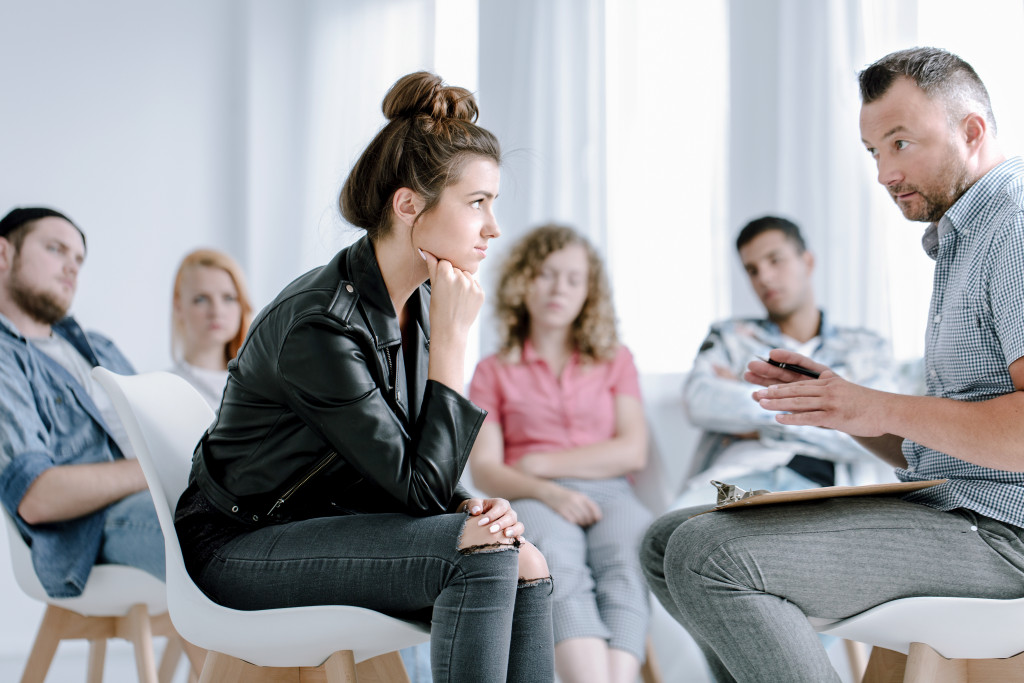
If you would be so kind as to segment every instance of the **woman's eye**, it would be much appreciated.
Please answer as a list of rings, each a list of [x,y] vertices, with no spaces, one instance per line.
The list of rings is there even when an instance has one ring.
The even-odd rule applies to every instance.
[[[909,142],[905,140],[897,140],[895,143],[896,148],[899,150],[905,149],[909,144]]]
[[[478,209],[481,207],[483,199],[477,199],[471,203],[471,205],[474,209]]]

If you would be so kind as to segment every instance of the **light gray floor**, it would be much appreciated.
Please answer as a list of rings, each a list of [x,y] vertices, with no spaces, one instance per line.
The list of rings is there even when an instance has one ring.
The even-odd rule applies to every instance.
[[[75,683],[86,679],[87,649],[85,641],[70,641],[61,644],[55,656],[46,679],[46,683]],[[108,640],[103,683],[138,683],[133,650],[129,642],[118,640]],[[0,658],[0,682],[11,683],[19,681],[25,664],[25,658],[7,657]],[[174,683],[186,683],[188,679],[188,668],[183,656],[174,677]],[[164,646],[164,639],[158,637],[155,641],[155,649],[158,665]]]

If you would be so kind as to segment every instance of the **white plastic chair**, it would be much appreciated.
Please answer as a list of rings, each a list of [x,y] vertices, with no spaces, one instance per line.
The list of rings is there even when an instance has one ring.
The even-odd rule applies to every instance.
[[[830,623],[811,619],[817,631],[874,646],[863,681],[867,683],[877,683],[903,681],[907,683],[999,683],[1024,680],[1024,618],[1024,598],[1011,600],[935,597],[911,597],[884,603],[853,617]]]
[[[350,606],[316,606],[250,611],[233,610],[211,601],[193,582],[185,569],[173,522],[174,507],[187,484],[193,449],[214,416],[205,401],[184,379],[164,371],[123,377],[97,367],[92,375],[107,391],[132,443],[150,486],[164,534],[167,565],[167,596],[171,621],[185,640],[209,651],[200,682],[279,680],[326,680],[330,683],[356,681],[358,675],[409,682],[397,650],[429,640],[429,628],[366,609]]]
[[[6,509],[0,508],[6,523],[14,578],[26,595],[47,605],[21,679],[22,683],[43,682],[61,640],[84,639],[89,640],[88,683],[100,683],[103,675],[107,639],[116,637],[125,639],[133,643],[139,681],[147,683],[167,682],[173,675],[181,653],[181,645],[168,617],[165,586],[160,580],[138,568],[118,565],[98,565],[93,568],[82,594],[72,598],[52,598],[47,595],[34,570],[30,549]],[[152,636],[168,637],[168,644],[158,672],[156,666]]]

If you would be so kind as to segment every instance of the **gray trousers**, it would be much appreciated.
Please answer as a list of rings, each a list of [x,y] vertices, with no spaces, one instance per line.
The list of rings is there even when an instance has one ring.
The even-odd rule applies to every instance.
[[[886,601],[913,596],[941,596],[1010,599],[1024,597],[1024,530],[962,509],[946,512],[888,497],[834,499],[725,511],[690,517],[705,508],[692,508],[671,512],[653,523],[641,545],[641,560],[648,583],[667,611],[691,633],[706,656],[717,682],[816,683],[840,680],[806,617],[847,618]]]
[[[539,500],[523,499],[514,501],[513,506],[526,528],[525,536],[544,553],[553,579],[552,612],[555,644],[570,638],[592,637],[607,640],[609,647],[631,653],[643,662],[645,654],[645,642],[650,616],[649,595],[637,556],[640,541],[651,520],[651,515],[635,496],[627,479],[621,477],[601,480],[557,479],[556,483],[586,495],[601,507],[603,518],[586,529],[570,522]]]

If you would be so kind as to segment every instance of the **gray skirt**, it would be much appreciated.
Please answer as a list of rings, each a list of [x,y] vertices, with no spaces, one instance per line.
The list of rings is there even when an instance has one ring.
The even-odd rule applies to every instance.
[[[607,641],[609,647],[629,652],[642,661],[650,614],[648,589],[641,570],[638,554],[639,543],[652,520],[651,514],[636,497],[628,480],[624,477],[596,480],[566,478],[553,480],[558,484],[587,495],[602,509],[602,519],[585,529],[567,520],[542,502],[534,499],[520,499],[512,502],[519,518],[526,526],[525,537],[544,553],[554,581],[553,600],[554,639],[556,643],[569,638],[596,637]]]

